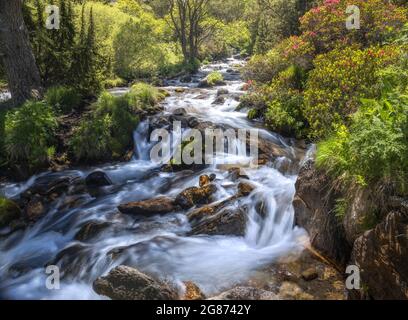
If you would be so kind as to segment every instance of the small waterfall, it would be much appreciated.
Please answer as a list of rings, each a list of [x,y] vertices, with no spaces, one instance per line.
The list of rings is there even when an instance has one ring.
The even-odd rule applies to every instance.
[[[52,207],[44,218],[28,229],[18,231],[0,241],[0,297],[12,299],[100,299],[92,290],[92,282],[99,276],[108,272],[115,266],[125,264],[138,268],[144,272],[166,278],[177,283],[186,280],[194,281],[208,294],[214,294],[248,279],[254,272],[289,253],[301,252],[302,248],[301,240],[305,235],[304,231],[294,227],[294,213],[292,202],[295,192],[296,176],[276,170],[278,164],[270,164],[257,168],[248,168],[244,171],[256,189],[238,205],[245,209],[249,217],[245,237],[223,236],[185,236],[191,227],[184,212],[145,218],[121,215],[117,214],[117,206],[122,203],[152,198],[161,195],[174,196],[186,188],[197,185],[200,174],[215,174],[218,189],[216,200],[224,200],[236,194],[236,183],[223,168],[221,164],[250,162],[250,158],[244,155],[243,145],[236,141],[234,145],[240,152],[231,155],[226,152],[216,154],[214,164],[205,170],[196,172],[159,172],[159,165],[150,159],[150,152],[153,145],[149,136],[149,119],[140,124],[134,133],[135,153],[132,162],[101,167],[114,182],[116,186],[104,188],[98,195],[82,194],[73,207],[63,205],[71,201],[68,195],[63,195]],[[198,80],[185,86],[185,93],[172,95],[164,102],[165,114],[181,107],[200,121],[209,121],[239,129],[252,129],[255,125],[247,120],[245,113],[236,111],[237,99],[227,98],[223,105],[213,105],[218,89],[197,89]],[[227,70],[241,61],[232,58],[225,62],[206,66],[199,72],[200,78],[217,69],[228,78],[227,85],[222,88],[229,92],[228,97],[244,94],[240,89],[243,84],[238,75],[229,75]],[[45,286],[46,275],[44,265],[55,263],[69,271],[62,281],[60,290],[48,291]],[[76,234],[84,224],[92,220],[107,224],[106,230],[92,241],[84,243],[75,239]],[[1,192],[9,197],[17,197],[39,179],[47,179],[50,173],[45,173],[22,184],[12,184],[2,187]],[[294,150],[289,143],[276,134],[260,129],[259,136],[279,145],[290,153]],[[95,168],[75,172],[83,177]],[[174,151],[180,137],[176,135],[172,141]],[[178,80],[171,85],[183,85]],[[174,92],[174,86],[165,88]],[[188,132],[183,130],[182,135],[186,136]],[[123,89],[115,92],[127,92]]]

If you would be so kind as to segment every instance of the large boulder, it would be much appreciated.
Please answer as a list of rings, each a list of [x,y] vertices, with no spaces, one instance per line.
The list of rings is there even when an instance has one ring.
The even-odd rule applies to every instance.
[[[173,199],[168,197],[159,197],[157,198],[124,204],[120,205],[118,209],[121,213],[133,215],[148,215],[165,214],[173,212],[177,210],[178,208]]]
[[[172,288],[165,283],[154,279],[151,277],[135,269],[125,266],[119,266],[110,271],[107,276],[98,278],[93,284],[93,288],[96,293],[110,298],[113,300],[178,300],[178,293],[176,289]]]
[[[366,297],[366,293],[371,298],[381,300],[388,299],[397,300],[408,300],[408,211],[407,206],[398,212],[391,212],[385,219],[372,230],[368,231],[356,240],[353,249],[350,265],[359,265],[362,284],[364,289],[359,292],[354,290],[349,292],[349,298],[353,299]]]
[[[100,187],[112,185],[113,183],[105,172],[101,170],[96,170],[88,175],[85,180],[86,185],[89,187]]]
[[[296,185],[296,194],[294,202],[295,212],[295,223],[308,231],[312,246],[316,249],[328,259],[339,266],[344,267],[349,260],[352,247],[347,240],[345,230],[341,220],[336,215],[334,209],[336,204],[336,200],[342,197],[332,187],[332,181],[325,173],[314,168],[314,161],[308,161],[301,170]]]
[[[0,228],[7,227],[11,222],[16,220],[20,218],[21,216],[21,211],[19,207],[14,201],[4,198],[0,197]]]

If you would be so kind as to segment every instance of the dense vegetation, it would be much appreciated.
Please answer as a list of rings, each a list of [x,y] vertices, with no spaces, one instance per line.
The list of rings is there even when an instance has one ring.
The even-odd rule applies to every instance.
[[[288,136],[307,139],[318,144],[317,164],[328,171],[343,187],[354,185],[364,188],[386,188],[390,193],[407,194],[407,173],[407,63],[408,12],[405,1],[357,0],[318,0],[314,1],[294,0],[190,0],[186,1],[166,0],[135,1],[131,0],[105,1],[27,0],[24,9],[24,16],[29,32],[31,45],[45,89],[43,102],[28,101],[18,109],[1,112],[1,163],[40,169],[51,160],[60,147],[53,137],[60,127],[61,116],[79,113],[81,120],[68,136],[68,157],[73,161],[96,161],[120,158],[132,146],[131,134],[142,113],[154,108],[161,95],[158,91],[140,81],[157,84],[164,78],[196,70],[200,63],[229,56],[233,52],[252,56],[243,72],[248,92],[241,100],[240,109],[248,109],[248,118],[262,120],[270,129]],[[49,2],[59,4],[62,18],[60,31],[44,29],[46,15],[44,9]],[[361,29],[349,31],[344,24],[347,18],[346,7],[350,4],[357,5],[361,12]],[[128,83],[137,83],[126,96],[117,98],[105,93],[103,89]],[[223,82],[222,75],[215,72],[207,77],[208,85]],[[0,78],[5,79],[4,70],[0,68]],[[6,86],[6,81],[0,80],[0,88]]]
[[[407,123],[408,111],[406,66],[407,62],[407,9],[404,2],[385,3],[379,0],[350,1],[344,0],[320,0],[298,20],[294,19],[285,39],[268,39],[268,46],[263,48],[257,47],[254,55],[242,72],[248,81],[248,94],[242,99],[240,108],[248,108],[248,117],[261,119],[271,129],[287,135],[305,138],[318,143],[317,165],[331,174],[345,195],[345,206],[356,188],[368,189],[383,196],[393,194],[408,195],[408,130]],[[357,5],[361,11],[361,30],[347,30],[345,23],[347,18],[346,7],[350,4]],[[282,16],[281,25],[291,20]]]

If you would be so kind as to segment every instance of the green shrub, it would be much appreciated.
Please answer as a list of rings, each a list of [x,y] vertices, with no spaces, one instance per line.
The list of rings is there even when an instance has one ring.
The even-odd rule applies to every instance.
[[[74,156],[77,160],[94,161],[100,161],[120,158],[127,151],[131,148],[133,140],[132,134],[136,127],[139,121],[139,117],[135,114],[135,108],[132,104],[128,95],[119,97],[115,97],[107,93],[103,93],[94,106],[94,110],[90,116],[82,120],[70,141],[71,150]]]
[[[117,77],[118,78],[108,79],[104,81],[103,80],[103,85],[105,89],[109,89],[114,88],[123,87],[127,86],[127,81],[121,78]]]
[[[311,137],[324,137],[330,134],[335,127],[340,124],[347,124],[352,114],[357,111],[361,98],[377,98],[381,92],[378,71],[396,61],[400,54],[399,48],[392,46],[382,48],[375,47],[363,50],[358,49],[354,47],[348,47],[344,49],[336,49],[327,54],[318,56],[314,61],[315,69],[310,72],[306,87],[304,94],[305,98],[305,106],[304,113],[311,127]]]
[[[318,144],[317,165],[325,169],[346,186],[352,183],[356,183],[364,187],[380,184],[389,186],[398,193],[408,193],[408,164],[407,160],[408,154],[408,97],[394,92],[381,100],[364,100],[361,108],[352,118],[350,129],[343,125],[338,128],[334,136]]]
[[[274,79],[280,72],[286,69],[289,65],[281,56],[278,50],[270,50],[267,54],[263,55],[254,55],[251,59],[242,70],[242,75],[245,80],[252,80],[261,83],[268,83]]]
[[[127,96],[131,104],[136,107],[140,107],[144,108],[154,106],[166,96],[156,88],[150,85],[141,82],[132,86],[130,91]]]
[[[62,86],[56,86],[48,89],[45,95],[45,100],[48,105],[52,107],[59,112],[64,113],[62,114],[67,114],[71,112],[78,107],[81,101],[81,95],[73,88]]]
[[[213,86],[217,85],[222,84],[224,80],[222,74],[219,72],[213,72],[209,74],[206,79],[208,84],[208,85]]]
[[[323,1],[317,6],[306,13],[301,19],[301,29],[305,38],[312,43],[319,53],[327,52],[339,46],[345,46],[355,44],[361,45],[365,47],[376,44],[382,44],[386,41],[393,38],[402,28],[407,21],[407,10],[401,6],[399,6],[379,0],[354,0],[351,2],[348,0],[340,0],[336,1]],[[345,26],[345,22],[349,15],[346,11],[347,6],[351,4],[357,6],[360,10],[361,14],[360,19],[361,29],[357,30],[348,30]]]
[[[55,131],[57,128],[57,123],[54,112],[50,106],[42,102],[37,102],[29,101],[19,108],[8,113],[5,120],[5,136],[4,145],[8,161],[12,163],[16,163],[25,165],[31,169],[34,169],[47,163],[52,157],[55,151],[54,142]]]

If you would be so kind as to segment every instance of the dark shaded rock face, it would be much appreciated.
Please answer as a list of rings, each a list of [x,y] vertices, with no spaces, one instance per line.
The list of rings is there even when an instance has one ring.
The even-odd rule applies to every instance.
[[[99,187],[112,185],[112,182],[105,172],[101,171],[102,170],[98,170],[93,172],[86,177],[85,182],[88,187]]]
[[[408,210],[405,209],[400,212],[393,212],[388,215],[383,222],[377,225],[375,229],[369,231],[355,241],[350,264],[360,266],[361,280],[365,287],[365,292],[349,291],[349,298],[356,299],[364,297],[366,292],[372,298],[379,300],[390,299],[404,300],[408,299]]]
[[[120,266],[110,271],[108,275],[97,279],[93,284],[93,288],[96,293],[110,298],[114,300],[178,300],[178,292],[164,283],[156,280],[140,272],[136,269],[124,266]]]
[[[294,202],[296,225],[302,227],[308,231],[312,246],[326,257],[342,267],[346,265],[349,260],[352,246],[348,243],[343,225],[336,216],[333,209],[339,196],[332,190],[331,181],[326,174],[315,169],[312,161],[310,161],[301,169],[296,186],[297,191]]]
[[[159,197],[157,198],[151,199],[143,201],[129,203],[120,205],[118,208],[121,213],[135,215],[146,215],[165,214],[173,212],[177,210],[177,207],[173,199],[166,197]]]

